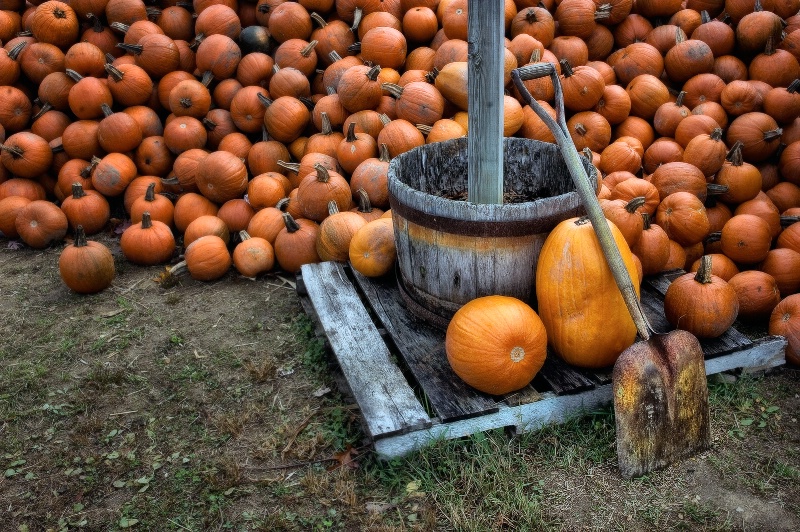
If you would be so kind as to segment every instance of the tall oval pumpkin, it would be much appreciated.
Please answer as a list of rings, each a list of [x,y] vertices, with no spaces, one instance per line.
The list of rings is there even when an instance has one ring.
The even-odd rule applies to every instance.
[[[591,223],[586,217],[565,220],[555,227],[548,236],[539,255],[536,277],[536,291],[539,315],[545,325],[549,344],[566,362],[579,367],[598,368],[612,365],[621,352],[632,344],[636,336],[636,328],[605,259]],[[638,273],[630,250],[622,234],[612,222],[608,222],[627,269],[633,279],[638,280]]]

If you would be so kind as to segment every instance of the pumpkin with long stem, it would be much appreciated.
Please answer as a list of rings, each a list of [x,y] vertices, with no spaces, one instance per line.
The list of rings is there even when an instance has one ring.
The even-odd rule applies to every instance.
[[[144,195],[135,199],[131,205],[130,209],[131,223],[140,223],[144,212],[149,212],[152,220],[158,220],[170,227],[173,225],[174,213],[174,204],[166,196],[156,193],[156,182],[150,182],[147,187]]]
[[[115,276],[114,257],[108,248],[101,243],[87,240],[83,227],[79,224],[76,228],[73,244],[64,248],[59,257],[59,273],[64,283],[72,290],[81,294],[91,294],[99,292],[111,286]]]

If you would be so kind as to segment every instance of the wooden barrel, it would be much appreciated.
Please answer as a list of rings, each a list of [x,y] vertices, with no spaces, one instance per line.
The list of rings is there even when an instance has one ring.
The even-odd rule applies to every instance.
[[[397,249],[400,287],[411,311],[422,318],[445,326],[457,309],[474,298],[495,294],[510,295],[533,304],[535,269],[540,250],[547,235],[561,220],[580,215],[584,211],[558,147],[553,144],[518,138],[504,138],[504,190],[506,203],[501,205],[475,204],[467,202],[467,138],[422,146],[395,157],[389,167],[388,184]],[[589,162],[581,158],[589,171]]]

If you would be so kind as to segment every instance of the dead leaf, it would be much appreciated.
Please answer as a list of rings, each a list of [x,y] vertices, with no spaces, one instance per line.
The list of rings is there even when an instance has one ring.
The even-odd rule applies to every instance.
[[[334,453],[333,458],[338,462],[328,468],[329,471],[341,467],[347,467],[352,469],[356,469],[360,466],[355,457],[359,454],[359,451],[351,446],[348,446],[345,450],[339,453]]]
[[[318,398],[323,396],[330,392],[331,392],[331,388],[323,386],[319,388],[312,393],[313,396]]]

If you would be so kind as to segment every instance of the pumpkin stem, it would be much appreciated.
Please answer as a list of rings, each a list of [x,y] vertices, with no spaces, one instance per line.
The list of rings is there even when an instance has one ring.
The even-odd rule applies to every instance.
[[[763,54],[767,56],[774,55],[775,51],[774,35],[771,34],[767,39],[764,50]]]
[[[51,151],[53,154],[58,153],[64,152],[63,142],[58,142],[60,143],[51,146]]]
[[[289,197],[285,197],[281,199],[276,203],[276,208],[282,212],[286,212],[286,208],[287,209],[290,202],[290,198]]]
[[[293,233],[299,230],[300,228],[299,224],[296,221],[288,212],[283,212],[282,217],[286,228],[289,233]]]
[[[433,127],[425,124],[415,124],[415,127],[422,133],[427,137],[430,133]]]
[[[534,49],[531,55],[528,63],[536,63],[541,61],[542,50],[541,52],[541,50],[537,48],[538,49]]]
[[[243,241],[250,239],[251,237],[247,231],[245,230],[240,230],[239,233],[240,240]]]
[[[379,160],[383,162],[390,162],[391,158],[390,153],[389,155],[388,147],[386,143],[381,143],[379,150]]]
[[[709,183],[706,185],[707,191],[707,196],[722,195],[727,193],[729,189],[728,185],[724,185],[716,183]]]
[[[314,163],[314,167],[317,172],[317,181],[321,182],[326,183],[330,180],[330,173],[328,169],[319,163]]]
[[[755,3],[754,8],[754,12],[758,12],[763,11],[763,8],[761,0],[756,0]]]
[[[346,137],[345,136],[345,141],[351,143],[355,142],[358,138],[355,134],[355,127],[356,125],[354,121],[349,124]]]
[[[712,140],[716,141],[720,141],[722,137],[723,132],[721,128],[717,127],[712,130],[712,131],[709,136]]]
[[[368,213],[372,211],[372,208],[368,193],[362,188],[359,188],[356,192],[358,199],[358,211],[364,213]]]
[[[175,177],[169,177],[167,178],[161,178],[160,180],[162,184],[172,186],[176,185],[180,185],[180,181]]]
[[[147,6],[146,9],[146,13],[148,17],[149,18],[154,20],[158,18],[161,14],[161,10],[155,7],[151,6]]]
[[[328,55],[332,63],[334,63],[342,59],[342,55],[341,57],[336,50],[332,50]]]
[[[268,132],[265,125],[262,124],[261,131],[262,129],[262,141],[264,142],[268,142],[270,139]]]
[[[632,199],[626,204],[625,208],[628,213],[634,214],[638,209],[644,205],[646,201],[644,196],[637,196]]]
[[[278,166],[298,174],[300,166],[300,164],[299,163],[295,163],[287,162],[282,160],[278,160],[277,162]]]
[[[87,13],[86,16],[92,24],[92,28],[94,32],[99,33],[103,32],[103,27],[102,22],[99,17],[92,13]]]
[[[771,130],[765,132],[763,136],[764,141],[767,142],[780,138],[783,132],[782,128],[778,127],[778,128]]]
[[[192,51],[196,52],[199,47],[199,46],[203,41],[205,39],[205,35],[202,33],[198,33],[193,40],[189,45],[189,47]]]
[[[55,7],[52,12],[54,17],[60,19],[68,18],[67,17],[67,15],[65,11],[59,7]]]
[[[79,224],[76,228],[75,233],[73,244],[74,247],[84,247],[88,245],[85,233],[83,226]]]
[[[132,44],[122,42],[124,43],[117,43],[116,46],[123,49],[125,51],[134,55],[141,55],[143,48],[143,46],[139,44]]]
[[[646,230],[650,229],[651,225],[651,217],[649,213],[645,212],[641,213],[641,214],[643,218],[643,229]]]
[[[210,71],[205,71],[202,75],[201,79],[201,83],[207,87],[210,86],[211,82],[213,81],[214,77],[213,73],[209,70]]]
[[[104,69],[115,82],[119,82],[123,80],[124,72],[118,68],[107,62],[104,65]]]
[[[700,14],[701,14],[701,23],[704,24],[708,23],[712,20],[707,10],[702,10]]]
[[[367,78],[371,81],[376,81],[381,71],[381,66],[376,64],[370,68],[366,74]]]
[[[427,72],[424,77],[428,83],[434,84],[436,79],[440,73],[439,69],[434,66],[431,71]]]
[[[152,202],[155,200],[155,182],[151,182],[148,186],[146,190],[145,195],[144,197],[145,201]]]
[[[676,28],[675,43],[678,44],[684,42],[686,39],[686,35],[684,31],[679,27]]]
[[[559,59],[559,63],[561,66],[563,77],[566,78],[573,76],[573,70],[569,62],[566,58]]]
[[[388,125],[391,121],[391,118],[387,115],[385,113],[381,113],[379,117],[380,120],[384,126]]]
[[[80,174],[79,174],[82,178],[87,179],[91,176],[92,171],[96,165],[93,161],[82,169],[81,168]],[[98,161],[99,163],[99,158]]]
[[[188,109],[192,107],[193,103],[190,97],[184,97],[179,100],[179,102],[182,108]]]
[[[361,22],[363,14],[363,10],[361,7],[357,7],[354,11],[354,18],[353,23],[350,29],[354,32],[356,32]]]
[[[300,54],[304,57],[308,58],[318,43],[318,40],[312,40],[311,42],[300,50]]]
[[[582,136],[584,136],[587,132],[587,130],[585,126],[582,122],[578,122],[574,127],[575,131]]]
[[[42,106],[38,112],[31,117],[32,121],[35,121],[47,112],[52,109],[52,105],[48,102],[45,102]]]
[[[19,55],[23,48],[27,45],[27,41],[21,41],[13,47],[7,53],[8,57],[16,61]]]
[[[316,12],[312,12],[309,17],[321,27],[319,28],[323,28],[328,25],[327,21],[320,15]]]
[[[315,105],[314,101],[310,98],[305,96],[301,96],[297,99],[301,102],[307,107],[309,111],[313,111]]]
[[[112,54],[109,52],[105,54],[105,60],[107,64],[113,63],[116,59],[116,57]]]
[[[579,226],[587,224],[591,222],[588,216],[584,215],[577,218],[574,222],[574,224]]]
[[[126,35],[129,30],[130,26],[125,24],[121,22],[113,22],[108,26]]]
[[[334,200],[330,200],[328,203],[328,212],[329,216],[331,216],[340,212],[337,202]]]
[[[260,92],[256,94],[259,101],[265,108],[272,104],[274,100],[272,100],[262,93]]]
[[[721,231],[717,231],[715,232],[709,233],[709,234],[704,241],[706,245],[721,241]]]
[[[726,159],[731,162],[732,166],[742,166],[743,162],[743,158],[741,150],[743,146],[743,142],[741,140],[737,140],[726,155]]]
[[[86,194],[84,190],[82,185],[79,183],[73,183],[72,186],[72,198],[75,199],[79,199],[85,196],[86,196]]]
[[[77,83],[83,79],[83,75],[82,77],[77,71],[70,69],[65,69],[65,74],[71,79]]]
[[[361,51],[361,42],[359,41],[349,46],[347,50],[355,54],[359,54]]]
[[[698,270],[694,278],[698,283],[707,284],[712,282],[712,259],[711,255],[703,255],[700,260],[700,265]]]
[[[786,90],[788,92],[793,94],[797,92],[800,87],[800,79],[794,79],[789,85]]]
[[[24,154],[23,150],[18,146],[8,146],[10,145],[0,143],[0,151],[5,151],[9,153],[14,159],[22,158]]]
[[[683,101],[686,95],[686,91],[682,90],[678,93],[678,94],[676,98],[675,105],[679,107],[683,106]]]
[[[330,119],[326,111],[323,111],[320,113],[321,117],[321,134],[326,135],[332,135],[333,131]]]
[[[142,215],[141,227],[142,229],[146,229],[152,227],[152,223],[151,216],[149,211],[145,211]]]
[[[113,111],[107,103],[101,103],[101,109],[105,117],[107,117],[113,114]]]
[[[604,3],[597,7],[594,14],[594,21],[600,21],[609,18],[611,14],[612,9],[612,5],[609,3]]]
[[[176,275],[182,272],[187,269],[187,264],[185,260],[183,260],[171,267],[168,267],[167,270],[170,275]]]
[[[528,24],[533,24],[538,21],[537,17],[537,13],[535,9],[534,8],[530,8],[526,11],[525,15],[525,19]]]
[[[217,123],[207,117],[204,117],[201,121],[205,128],[209,131],[214,131],[214,130],[218,125]]]
[[[403,92],[403,87],[399,85],[392,83],[382,83],[381,88],[389,93],[393,97],[398,100],[402,96]]]

